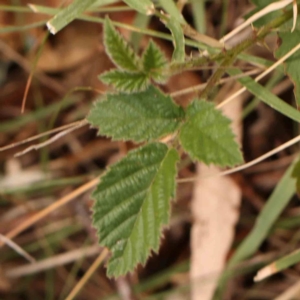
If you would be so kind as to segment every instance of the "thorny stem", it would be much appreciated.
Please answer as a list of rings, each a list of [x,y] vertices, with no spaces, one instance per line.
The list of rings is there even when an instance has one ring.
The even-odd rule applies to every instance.
[[[221,51],[217,53],[212,54],[208,56],[202,56],[194,58],[182,63],[175,63],[170,66],[168,72],[173,75],[192,68],[198,67],[210,61],[219,61],[223,59],[222,68],[219,68],[210,79],[207,86],[206,90],[204,90],[201,96],[205,98],[208,96],[208,93],[212,86],[222,77],[225,72],[227,66],[231,65],[235,59],[239,54],[247,49],[254,44],[261,40],[275,28],[277,28],[283,24],[293,16],[293,12],[294,11],[290,10],[273,20],[257,31],[253,31],[253,36],[243,41],[237,45],[230,49]]]
[[[221,65],[211,77],[208,81],[206,86],[203,91],[199,93],[199,98],[205,99],[208,98],[209,94],[212,90],[212,89],[219,81],[223,75],[225,71],[228,66],[232,65],[236,57],[235,55],[230,55],[232,56],[227,56],[223,61]]]

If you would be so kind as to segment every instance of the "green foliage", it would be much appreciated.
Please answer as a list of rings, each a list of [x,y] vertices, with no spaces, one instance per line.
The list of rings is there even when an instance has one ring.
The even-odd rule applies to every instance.
[[[201,161],[207,164],[213,163],[222,166],[232,166],[242,162],[243,161],[241,153],[237,144],[234,140],[234,136],[230,127],[230,121],[222,115],[220,111],[215,108],[213,104],[203,101],[199,101],[195,100],[187,109],[187,120],[180,130],[180,142],[185,150],[193,159]]]
[[[167,61],[164,55],[157,45],[151,40],[148,45],[141,58],[135,53],[128,44],[115,29],[109,19],[106,17],[104,33],[104,43],[106,47],[106,50],[112,60],[120,70],[114,70],[107,72],[100,76],[100,79],[105,83],[113,86],[116,90],[129,93],[143,91],[149,86],[151,78],[158,83],[164,83],[167,79],[162,71],[167,65]]]
[[[295,87],[294,92],[297,104],[300,105],[300,56],[299,52],[297,52],[290,57],[284,62],[286,74],[290,77],[293,82]],[[276,58],[280,58],[283,56],[300,43],[300,30],[297,29],[292,32],[279,32],[280,42],[280,46],[275,53]]]
[[[137,73],[130,73],[125,71],[119,70],[114,70],[103,73],[100,77],[99,75],[99,77],[103,82],[109,85],[112,85],[119,91],[131,93],[139,91],[144,91],[150,83],[149,78],[146,74],[141,72]]]
[[[85,11],[93,11],[96,7],[120,2],[116,0],[75,0],[65,8],[53,8],[31,4],[31,9],[37,12],[54,16],[47,24],[51,33],[55,34],[76,18],[87,21],[104,22],[104,43],[106,52],[117,67],[99,76],[103,82],[114,87],[117,93],[107,93],[103,99],[96,102],[87,118],[91,125],[97,127],[100,134],[116,140],[131,141],[144,144],[140,145],[107,171],[94,191],[93,222],[99,236],[100,244],[110,249],[112,255],[108,265],[108,275],[118,276],[133,270],[138,263],[145,263],[152,250],[158,251],[162,227],[168,224],[170,211],[170,200],[175,197],[177,165],[183,150],[193,159],[208,164],[216,164],[223,167],[235,165],[242,162],[242,155],[232,133],[229,120],[211,103],[195,99],[185,110],[174,103],[172,99],[151,83],[164,83],[176,72],[199,68],[207,61],[220,65],[209,81],[204,94],[206,99],[211,99],[210,94],[225,72],[230,76],[243,75],[238,63],[232,66],[232,62],[238,58],[254,65],[269,66],[272,62],[242,52],[257,42],[262,42],[269,33],[277,31],[281,44],[274,54],[278,60],[300,43],[300,24],[299,19],[294,32],[290,32],[293,25],[291,6],[292,1],[285,7],[267,14],[254,23],[254,27],[259,27],[250,38],[235,45],[222,49],[204,46],[204,41],[212,38],[188,32],[184,19],[178,8],[179,1],[171,0],[123,0],[129,6],[140,13],[137,19],[135,33],[141,36],[147,34],[172,40],[174,45],[174,50],[170,64],[159,47],[151,40],[143,53],[139,56],[115,28],[110,20],[84,14]],[[249,235],[241,243],[230,260],[228,266],[233,267],[239,262],[254,254],[266,238],[280,215],[296,191],[300,194],[300,161],[291,165],[276,187],[261,211]],[[286,103],[248,75],[236,78],[247,90],[265,103],[294,121],[300,123],[300,112],[291,105]],[[16,130],[26,123],[40,119],[60,109],[74,104],[74,99],[67,98],[59,103],[1,125],[1,131]],[[294,83],[296,103],[300,105],[300,55],[296,52],[284,62],[286,73]],[[160,18],[169,29],[172,36],[151,30],[145,29],[150,18],[142,20],[141,15],[153,15]],[[300,261],[300,253],[296,251],[290,255],[273,263],[278,271]],[[36,23],[1,28],[0,32],[11,32],[22,29],[34,28],[38,24],[45,24],[46,20]],[[256,7],[249,15],[256,13],[275,1],[269,0],[251,0]],[[200,56],[186,59],[185,44],[199,50]],[[205,1],[185,1],[200,9],[194,16],[200,16],[204,14]],[[3,5],[2,9],[12,12],[29,12],[24,7]],[[155,10],[154,3],[161,5],[167,14]],[[135,40],[134,49],[138,50],[139,40]],[[128,24],[117,24],[128,29]],[[195,40],[184,39],[184,34]],[[203,29],[203,25],[200,21],[197,27]],[[221,281],[226,286],[225,275]],[[160,142],[164,137],[164,144]]]
[[[291,176],[294,166],[294,162],[286,171],[285,173],[278,183],[275,189],[268,199],[255,222],[254,226],[250,233],[247,237],[239,246],[237,250],[230,260],[228,265],[232,266],[244,259],[255,253],[258,249],[261,244],[265,239],[277,219],[291,199],[295,192],[295,180]]]
[[[175,72],[201,66],[205,58],[190,58],[186,62],[184,30],[184,20],[173,0],[159,0],[168,15],[156,12],[171,32],[174,49],[171,62],[168,62],[160,48],[151,40],[140,57],[114,27],[111,21],[106,17],[104,25],[104,43],[106,51],[117,68],[103,74],[99,77],[103,82],[114,87],[117,93],[107,93],[103,99],[96,102],[87,118],[91,125],[98,128],[98,133],[116,140],[132,141],[145,144],[128,153],[122,160],[111,167],[102,178],[94,193],[93,223],[97,230],[101,245],[109,248],[112,255],[108,265],[108,275],[119,276],[133,270],[137,264],[146,262],[151,250],[158,251],[162,226],[169,223],[170,199],[174,198],[175,190],[176,164],[180,158],[176,150],[181,154],[183,149],[192,159],[208,164],[215,164],[223,167],[236,165],[243,162],[243,157],[230,126],[230,121],[211,103],[196,99],[185,109],[175,104],[170,96],[166,95],[151,83],[164,83]],[[259,243],[254,243],[252,235],[246,240],[247,250],[243,244],[233,260],[232,264],[255,251],[290,198],[294,191],[283,189],[281,182],[269,201],[277,207],[271,211],[268,205],[259,218],[253,231]],[[250,92],[272,107],[294,120],[300,121],[300,113],[294,108],[287,104],[251,78],[246,76],[237,78]],[[239,75],[241,71],[228,65],[237,57],[245,55],[241,52],[251,46],[251,39],[228,50],[229,56],[223,55],[221,50],[209,49],[208,54],[212,53],[218,63],[222,62],[222,69],[215,72],[205,91],[209,94],[209,90],[224,74],[223,69],[231,76]],[[152,0],[125,0],[128,5],[143,14],[147,14],[155,12]],[[279,58],[293,46],[285,40],[277,52]],[[258,41],[265,37],[262,29],[253,40]],[[292,179],[284,177],[282,181],[290,188]],[[167,137],[168,142],[164,145],[158,140]],[[263,222],[265,229],[257,232]],[[260,5],[267,5],[269,1],[263,1]],[[283,18],[278,28],[287,20]],[[266,217],[267,212],[271,214],[271,219]],[[264,22],[272,16],[270,13]],[[280,204],[278,198],[282,198]]]
[[[145,91],[133,94],[126,94],[122,93],[116,94],[108,94],[105,100],[96,102],[88,117],[88,121],[94,126],[99,127],[99,134],[105,135],[120,140],[131,140],[138,142],[153,140],[157,139],[167,134],[175,132],[184,116],[184,112],[182,108],[174,104],[171,97],[165,95],[158,89],[151,86]]]
[[[157,82],[159,83],[163,83],[166,81],[166,77],[162,74],[162,70],[167,66],[167,62],[166,58],[162,52],[156,44],[151,40],[150,41],[146,49],[143,54],[142,59],[142,63],[144,72],[148,74]]]
[[[104,26],[104,43],[106,52],[110,57],[111,59],[119,68],[127,71],[136,72],[140,71],[140,60],[128,44],[122,37],[115,29],[112,24],[108,17],[106,18]]]
[[[158,251],[162,225],[168,224],[169,219],[170,199],[175,197],[175,186],[176,164],[179,158],[177,152],[173,149],[169,149],[166,145],[159,143],[152,143],[130,152],[124,159],[112,166],[102,178],[100,183],[94,192],[92,196],[95,200],[93,208],[93,223],[98,232],[100,244],[109,248],[113,254],[108,265],[108,276],[119,276],[131,270],[139,263],[145,263],[151,249]]]

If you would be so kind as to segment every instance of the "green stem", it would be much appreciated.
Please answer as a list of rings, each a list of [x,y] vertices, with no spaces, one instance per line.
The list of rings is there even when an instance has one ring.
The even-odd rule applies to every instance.
[[[292,14],[292,11],[288,11],[288,12],[273,20],[266,25],[257,32],[253,32],[253,37],[245,40],[231,49],[226,51],[226,50],[212,56],[210,60],[217,61],[223,58],[225,51],[225,57],[222,63],[220,68],[212,75],[207,84],[205,88],[199,96],[203,99],[207,99],[211,90],[217,83],[226,71],[226,68],[232,65],[239,54],[254,44],[261,40],[275,28],[279,27],[281,25],[291,18]],[[194,60],[189,61],[182,64],[177,64],[181,69],[183,65],[185,70],[189,64],[193,64],[194,68],[199,62],[199,66],[204,63],[202,62],[208,58],[201,57]],[[176,68],[173,67],[176,65],[172,65],[170,70],[177,72]]]
[[[291,18],[293,14],[292,10],[290,10],[273,20],[256,32],[254,31],[252,37],[247,39],[243,41],[239,44],[228,50],[226,52],[222,51],[210,55],[193,58],[185,62],[181,63],[175,63],[170,66],[168,72],[173,75],[192,68],[198,67],[204,64],[209,61],[219,61],[225,58],[223,56],[230,57],[237,57],[237,55],[244,51],[254,44],[261,40],[275,28],[279,27]],[[222,75],[221,71],[217,76]]]
[[[234,55],[230,56],[227,56],[224,60],[220,66],[216,71],[211,77],[207,83],[206,87],[203,90],[199,95],[199,98],[206,99],[208,98],[210,91],[212,91],[212,88],[217,85],[224,73],[227,67],[231,66],[236,58],[236,56],[232,56]]]

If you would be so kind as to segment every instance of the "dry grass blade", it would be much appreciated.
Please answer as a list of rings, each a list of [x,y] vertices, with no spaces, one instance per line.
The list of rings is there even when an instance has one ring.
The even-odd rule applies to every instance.
[[[285,55],[275,63],[258,76],[254,79],[257,82],[261,79],[267,75],[275,69],[291,56],[300,49],[300,44],[299,44],[292,49]],[[223,107],[225,105],[247,90],[247,89],[248,88],[244,87],[239,90],[226,99],[216,107],[220,108]]]
[[[69,129],[71,126],[71,128],[78,125],[80,123],[81,125],[81,122],[83,127],[86,124],[82,124],[86,121],[85,120],[81,120],[72,123],[61,126],[45,132],[39,134],[26,139],[18,142],[13,143],[3,147],[0,147],[0,151],[4,151],[10,149],[24,144],[35,140],[48,135],[61,131]]]
[[[18,157],[27,153],[33,150],[37,150],[42,148],[56,141],[64,136],[77,129],[82,127],[87,124],[87,122],[86,120],[82,120],[84,121],[78,123],[72,127],[64,130],[64,131],[61,132],[52,137],[48,140],[42,143],[35,145],[33,145],[29,147],[22,151],[15,154],[15,157]]]
[[[100,249],[99,245],[94,245],[89,247],[73,250],[66,253],[61,254],[39,261],[32,264],[17,267],[10,270],[5,273],[6,276],[12,278],[16,278],[40,272],[73,262],[84,257],[92,256],[98,254]]]
[[[36,261],[35,258],[34,258],[19,246],[14,242],[10,239],[6,237],[1,234],[0,235],[0,241],[1,241],[17,252],[19,254],[29,261],[29,262],[34,263]]]
[[[249,18],[243,23],[239,26],[233,30],[221,39],[220,42],[223,43],[228,40],[242,30],[260,18],[273,11],[275,11],[283,8],[293,2],[293,0],[282,0],[273,3],[267,6]]]
[[[286,290],[280,295],[273,300],[286,300],[297,299],[296,297],[300,295],[300,281],[297,281],[296,283]]]
[[[79,292],[87,282],[96,270],[104,260],[108,254],[109,253],[107,249],[105,248],[91,266],[82,278],[73,289],[70,294],[66,297],[66,300],[70,300],[74,299]]]
[[[177,97],[185,94],[192,93],[196,91],[200,91],[204,89],[207,85],[207,83],[202,83],[198,85],[197,85],[174,92],[169,95],[172,97]],[[260,69],[256,69],[245,72],[245,73],[234,76],[228,78],[224,78],[219,81],[218,84],[222,84],[247,76],[255,75],[261,71]]]
[[[55,210],[73,200],[80,195],[94,187],[99,182],[99,178],[98,177],[81,186],[72,192],[65,196],[60,199],[56,202],[45,209],[39,212],[6,234],[6,238],[12,239],[25,230]],[[0,243],[0,247],[2,247],[4,243]]]

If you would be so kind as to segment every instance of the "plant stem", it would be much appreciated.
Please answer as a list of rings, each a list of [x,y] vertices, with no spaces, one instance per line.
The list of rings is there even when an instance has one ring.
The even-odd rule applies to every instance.
[[[208,98],[209,94],[212,90],[213,87],[216,86],[220,79],[223,75],[225,73],[226,67],[227,67],[231,66],[236,58],[235,54],[230,56],[226,56],[226,57],[216,71],[211,77],[207,83],[207,84],[203,91],[199,93],[199,98],[206,99]]]
[[[220,61],[225,55],[228,59],[225,58],[224,62],[221,64],[226,67],[226,61],[231,64],[232,60],[231,58],[235,58],[239,54],[254,44],[261,40],[275,28],[279,27],[291,18],[293,14],[292,10],[290,10],[273,20],[263,27],[257,31],[253,31],[253,36],[243,41],[237,45],[232,48],[225,51],[221,51],[207,56],[205,55],[199,57],[193,58],[185,62],[181,63],[175,63],[170,66],[168,72],[173,75],[192,68],[198,67],[210,61]],[[225,71],[219,73],[212,79],[215,81],[221,77]],[[224,70],[224,68],[221,69]]]

